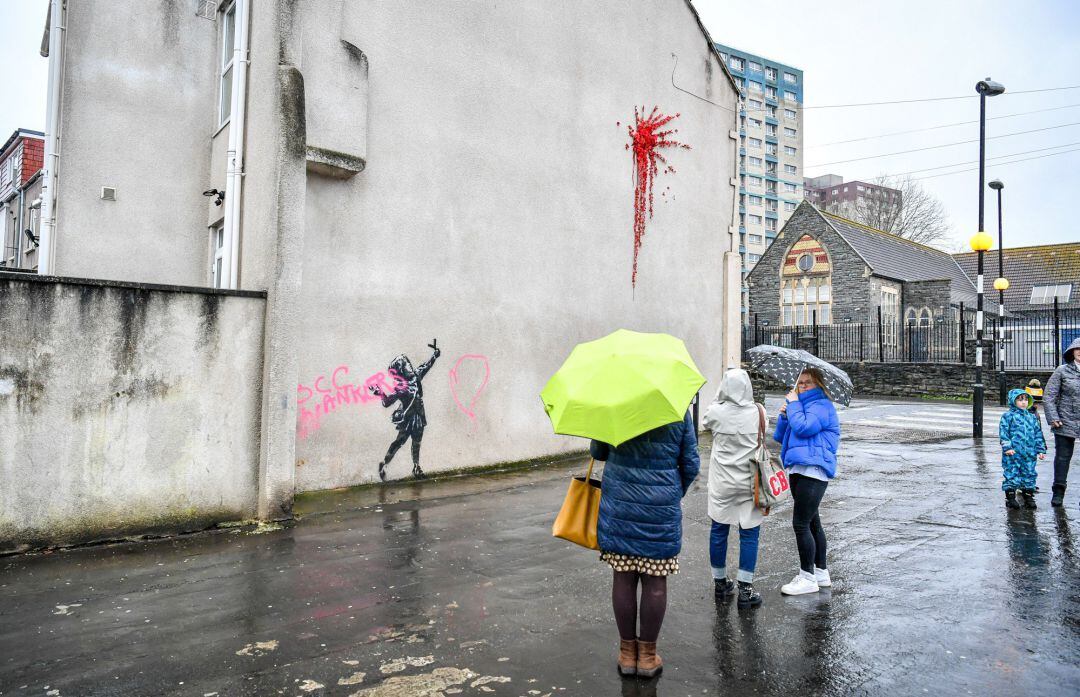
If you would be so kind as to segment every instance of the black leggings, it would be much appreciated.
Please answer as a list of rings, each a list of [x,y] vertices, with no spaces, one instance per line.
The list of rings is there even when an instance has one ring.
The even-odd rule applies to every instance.
[[[800,569],[813,575],[815,566],[826,570],[826,558],[827,546],[825,534],[820,521],[819,506],[829,482],[794,473],[789,476],[794,506],[792,522],[800,559]]]
[[[423,429],[414,433],[408,430],[403,430],[398,433],[398,435],[391,444],[382,462],[383,467],[389,464],[398,451],[410,437],[412,438],[411,451],[414,468],[419,467],[419,459],[421,442],[423,435]]]
[[[1074,449],[1076,439],[1058,434],[1055,434],[1054,478],[1053,488],[1060,488],[1063,492],[1067,484],[1067,478]]]
[[[645,642],[655,642],[659,634],[666,610],[667,597],[666,578],[633,572],[624,572],[614,571],[612,594],[613,607],[620,638],[624,640],[640,639]],[[641,586],[640,613],[640,633],[637,626],[639,613],[637,589],[639,581]]]

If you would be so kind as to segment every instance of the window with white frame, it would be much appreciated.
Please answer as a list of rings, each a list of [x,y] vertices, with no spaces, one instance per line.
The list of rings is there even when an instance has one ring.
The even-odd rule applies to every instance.
[[[742,59],[734,56],[731,56],[729,60],[729,65],[732,70],[741,71],[744,69],[744,63]]]
[[[766,78],[770,80],[777,80],[777,69],[773,67],[765,67]]]
[[[749,156],[749,163],[751,167],[761,167],[763,163],[763,159],[761,157]]]
[[[749,64],[749,70],[752,72],[762,72],[762,64],[752,61]]]
[[[777,114],[777,107],[774,105],[767,105],[767,115],[773,118],[776,118]]]
[[[763,105],[763,104],[760,100],[750,99],[748,102],[748,106],[751,110],[760,111]]]
[[[773,181],[766,181],[766,193],[777,194],[777,182]]]
[[[1072,284],[1057,284],[1049,285],[1033,286],[1029,302],[1032,304],[1052,304],[1056,298],[1059,303],[1069,302],[1071,296]]]
[[[215,288],[221,288],[225,287],[225,269],[223,268],[224,250],[224,236],[223,221],[210,228],[211,270],[211,285]]]
[[[749,83],[750,90],[752,93],[761,94],[762,92],[762,87],[760,83],[753,81]]]
[[[793,138],[797,136],[797,132],[795,128],[785,127],[784,130],[784,136]]]
[[[219,101],[219,126],[223,126],[231,117],[232,88],[234,73],[234,67],[235,9],[235,2],[226,3],[219,13],[221,31],[220,78]]]
[[[776,143],[766,143],[766,154],[776,156],[778,151]]]
[[[797,174],[797,166],[792,164],[784,164],[784,172],[788,174]]]
[[[822,277],[806,277],[783,281],[781,292],[782,322],[783,326],[799,326],[813,324],[831,324],[831,275]],[[808,267],[812,268],[814,263],[812,257],[805,255],[800,260],[806,259]]]
[[[775,100],[777,97],[777,88],[772,86],[766,86],[766,96],[770,98]]]
[[[748,185],[750,189],[761,190],[763,180],[762,177],[750,175]]]
[[[883,334],[882,338],[885,343],[891,346],[896,345],[897,336],[896,331],[899,318],[899,292],[896,288],[882,287],[880,291],[880,305],[882,314]]]
[[[748,254],[748,261],[752,264],[756,264],[760,260],[761,256],[760,254],[756,254],[750,253],[752,254]]]
[[[784,208],[785,212],[793,212],[796,208],[796,204],[793,202],[789,202],[785,201],[784,204]]]
[[[775,232],[777,229],[777,220],[773,218],[770,218],[766,220],[765,227],[766,231]]]
[[[766,124],[766,135],[774,137],[778,136],[777,135],[777,126],[774,124]]]
[[[749,123],[750,127],[757,129],[761,128],[763,123],[760,119],[750,118]]]
[[[785,146],[784,149],[785,154],[793,156],[797,154],[797,150],[795,147],[789,146]]]
[[[797,114],[795,110],[786,108],[784,109],[785,118],[789,120],[793,120],[797,119]]]
[[[766,200],[766,210],[774,212],[778,211],[778,204],[777,200],[771,199]]]
[[[756,206],[761,206],[764,200],[762,196],[756,195],[749,195],[749,205]]]
[[[762,144],[762,140],[758,138],[749,138],[748,141],[749,147],[756,148],[761,148]]]
[[[761,225],[763,218],[761,215],[750,214],[749,219],[750,223],[754,225]]]
[[[792,183],[784,183],[784,188],[785,192],[790,193],[795,193],[797,190],[797,185]]]
[[[763,236],[760,234],[748,234],[748,239],[751,244],[763,244],[764,240]]]
[[[777,162],[766,162],[766,173],[771,174],[777,174]],[[773,152],[769,154],[776,154]]]
[[[797,77],[794,73],[786,72],[784,74],[784,82],[790,84],[797,84]]]

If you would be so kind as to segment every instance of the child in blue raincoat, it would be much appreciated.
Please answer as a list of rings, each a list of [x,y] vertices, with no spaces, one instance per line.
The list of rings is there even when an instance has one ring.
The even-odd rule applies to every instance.
[[[1016,496],[1017,489],[1021,493],[1025,507],[1033,509],[1037,507],[1034,498],[1036,483],[1036,465],[1038,460],[1044,459],[1047,448],[1039,417],[1028,410],[1030,398],[1024,389],[1013,389],[1008,394],[1010,410],[1002,415],[999,426],[999,434],[1003,455],[1002,464],[1004,476],[1002,487],[1005,493],[1006,507],[1018,509],[1021,505]]]

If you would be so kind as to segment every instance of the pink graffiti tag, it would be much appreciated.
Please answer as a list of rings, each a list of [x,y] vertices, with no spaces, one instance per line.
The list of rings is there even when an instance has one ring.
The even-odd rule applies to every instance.
[[[476,418],[475,407],[490,378],[490,368],[488,358],[482,355],[468,354],[460,357],[449,373],[449,383],[452,396],[457,407],[475,424]],[[457,392],[460,381],[459,370],[466,361],[476,361],[482,363],[484,372],[483,378],[466,406]]]
[[[342,364],[333,370],[329,379],[330,387],[326,386],[327,377],[323,375],[316,377],[312,383],[314,390],[303,383],[297,387],[298,422],[298,438],[305,439],[320,429],[322,417],[350,404],[365,404],[375,401],[381,401],[380,397],[374,394],[372,388],[377,386],[381,392],[389,394],[406,387],[405,379],[393,371],[376,373],[359,384],[338,381],[347,378],[350,369]],[[316,399],[313,410],[304,406],[312,398]]]

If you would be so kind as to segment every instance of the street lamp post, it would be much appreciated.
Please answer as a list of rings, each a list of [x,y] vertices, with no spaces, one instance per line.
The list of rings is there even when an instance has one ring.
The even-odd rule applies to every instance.
[[[1004,292],[1009,288],[1009,282],[1004,275],[1003,264],[1003,228],[1002,205],[1002,191],[1005,185],[998,178],[989,182],[988,186],[997,192],[998,222],[998,276],[994,282],[994,287],[998,292],[999,303],[998,308],[998,358],[999,368],[998,372],[999,404],[1007,407],[1007,391],[1005,371],[1006,367],[1006,353]]]
[[[975,383],[973,389],[973,438],[979,440],[983,438],[983,423],[984,389],[982,378],[984,311],[984,286],[983,267],[985,251],[992,247],[993,240],[984,230],[985,164],[986,98],[1002,94],[1005,90],[1004,86],[995,82],[990,78],[977,82],[976,90],[980,97],[979,175],[978,188],[978,230],[971,240],[972,249],[978,252]]]

